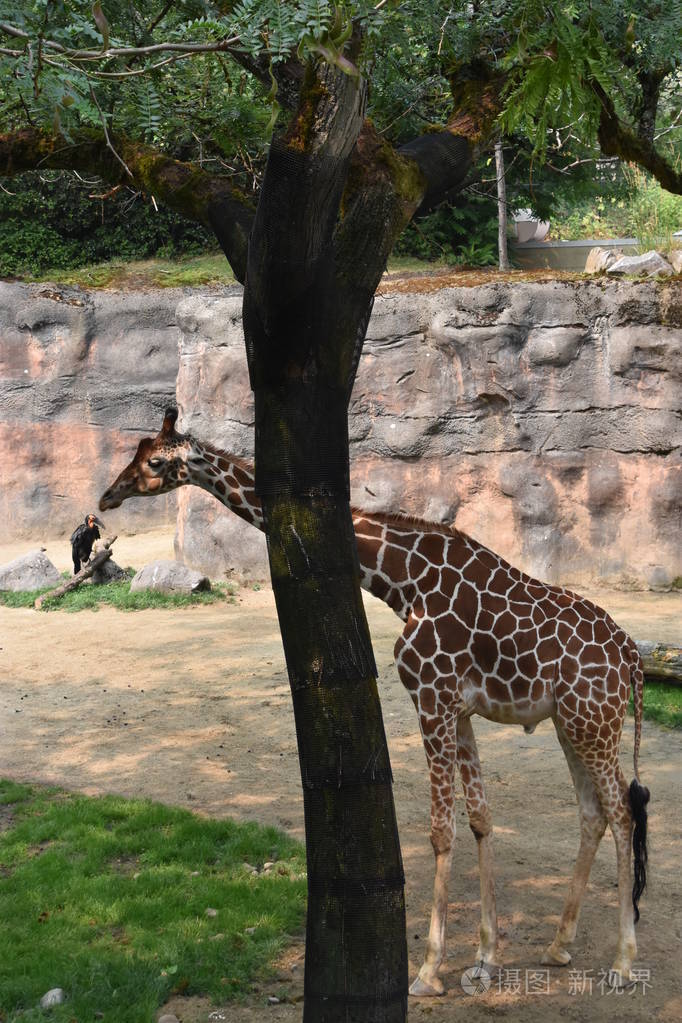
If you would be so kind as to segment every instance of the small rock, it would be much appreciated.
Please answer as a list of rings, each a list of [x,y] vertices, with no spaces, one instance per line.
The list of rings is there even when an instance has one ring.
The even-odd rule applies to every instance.
[[[268,1004],[273,1005],[280,1004],[280,1000],[278,997],[274,996],[268,996]]]
[[[254,866],[246,862],[245,861],[242,865],[242,866],[247,872],[251,873],[255,870]]]
[[[191,872],[190,876],[195,877],[200,876],[200,872],[198,871],[194,871],[192,872]]]
[[[263,869],[266,870],[272,869],[275,865],[276,864],[272,861],[268,861],[263,864]]]
[[[217,917],[218,913],[217,909],[211,908],[210,907],[205,910],[205,915],[208,917],[213,918]]]
[[[610,268],[617,260],[623,256],[623,252],[618,249],[609,249],[598,246],[590,250],[587,257],[585,268],[585,273],[596,273]]]
[[[255,927],[248,927],[246,928],[245,929],[245,933],[250,935],[254,934],[257,928]]]
[[[674,272],[671,264],[653,249],[641,255],[633,256],[624,256],[619,259],[608,268],[607,273],[613,275],[622,274],[654,276],[658,275],[669,276]]]
[[[65,995],[63,989],[59,988],[50,989],[41,999],[40,1004],[41,1008],[48,1009],[61,1004],[65,1001]]]
[[[158,1023],[181,1023],[178,1019],[175,1014],[170,1013],[166,1013],[158,1018]]]
[[[682,273],[682,249],[674,249],[669,255],[669,261],[675,272],[676,273]]]

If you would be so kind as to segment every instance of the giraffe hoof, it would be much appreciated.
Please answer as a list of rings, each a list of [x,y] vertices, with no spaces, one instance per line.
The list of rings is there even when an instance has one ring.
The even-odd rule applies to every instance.
[[[477,957],[479,965],[485,968],[488,973],[492,975],[497,972],[502,968],[498,951],[495,949],[491,951],[483,951],[479,949]]]
[[[552,944],[547,949],[541,959],[541,965],[567,966],[571,961],[571,954],[564,948]]]
[[[443,995],[445,991],[442,981],[438,978],[434,977],[427,981],[419,975],[413,982],[409,989],[409,994],[413,996],[422,997],[434,997]]]
[[[630,985],[634,979],[629,967],[624,970],[614,966],[608,971],[608,985],[611,990],[623,988]]]

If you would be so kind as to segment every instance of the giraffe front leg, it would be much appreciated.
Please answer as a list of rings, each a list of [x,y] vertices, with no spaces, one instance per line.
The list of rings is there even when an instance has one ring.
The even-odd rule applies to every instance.
[[[436,867],[434,886],[434,896],[426,951],[424,961],[417,977],[410,987],[410,994],[417,996],[438,996],[444,993],[444,984],[438,975],[438,971],[445,957],[448,893],[448,886],[452,857],[452,840],[447,848],[438,850],[437,843],[438,839],[432,831]]]
[[[498,943],[498,930],[495,891],[495,875],[492,842],[492,819],[483,784],[480,762],[470,718],[460,717],[457,722],[457,763],[462,780],[469,823],[476,840],[478,849],[481,907],[480,940],[477,955],[478,962],[494,967],[499,966]]]
[[[454,799],[454,772],[455,768],[454,727],[452,739],[432,740],[427,737],[428,722],[420,718],[429,768],[431,784],[431,840],[435,857],[435,874],[433,903],[425,959],[417,977],[410,987],[410,994],[418,996],[436,996],[444,993],[444,985],[437,973],[445,957],[448,898],[448,888],[456,829]]]

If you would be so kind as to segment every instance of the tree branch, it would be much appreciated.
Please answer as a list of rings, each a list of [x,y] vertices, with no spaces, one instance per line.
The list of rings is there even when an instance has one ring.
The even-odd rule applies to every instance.
[[[460,190],[479,151],[489,141],[500,109],[501,82],[484,63],[477,61],[453,72],[450,83],[453,100],[453,114],[442,130],[428,132],[396,150],[376,133],[372,125],[365,122],[353,153],[342,206],[342,220],[336,232],[335,245],[340,292],[345,302],[351,302],[350,293],[359,289],[359,303],[368,301],[383,274],[388,256],[400,233],[416,213],[424,213]]]
[[[77,588],[97,571],[113,554],[111,548],[117,537],[113,536],[106,541],[102,549],[95,553],[92,559],[86,563],[74,577],[50,591],[39,596],[34,602],[35,609],[39,611],[45,601],[58,598]]]
[[[254,215],[252,202],[225,178],[213,175],[198,166],[173,159],[153,148],[125,138],[109,139],[115,149],[115,155],[102,135],[91,133],[71,141],[33,128],[24,128],[16,132],[0,135],[0,174],[10,176],[37,169],[61,169],[83,171],[97,175],[113,185],[129,184],[163,202],[177,212],[212,229],[238,280],[244,282],[248,239]]]
[[[676,170],[654,146],[653,142],[637,134],[628,126],[622,123],[618,116],[613,101],[595,80],[593,87],[601,106],[598,134],[599,142],[603,153],[608,156],[616,156],[624,160],[636,163],[651,173],[667,191],[677,194],[682,194],[682,172]]]
[[[52,40],[42,39],[42,46],[54,52],[68,57],[74,61],[96,61],[114,58],[142,56],[168,52],[187,54],[198,54],[230,51],[239,41],[239,36],[234,36],[208,43],[180,43],[164,42],[141,47],[110,47],[104,50],[89,50],[66,47]],[[0,31],[14,38],[20,38],[30,42],[30,35],[16,26],[1,21]]]

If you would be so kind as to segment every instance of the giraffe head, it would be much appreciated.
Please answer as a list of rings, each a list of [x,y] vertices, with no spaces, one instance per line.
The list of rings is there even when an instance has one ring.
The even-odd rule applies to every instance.
[[[175,424],[179,413],[176,408],[166,410],[161,430],[156,437],[142,439],[132,460],[100,498],[99,507],[101,511],[119,507],[128,498],[136,496],[154,496],[168,492],[187,482],[186,459],[190,449],[190,443],[188,438],[175,432]]]

